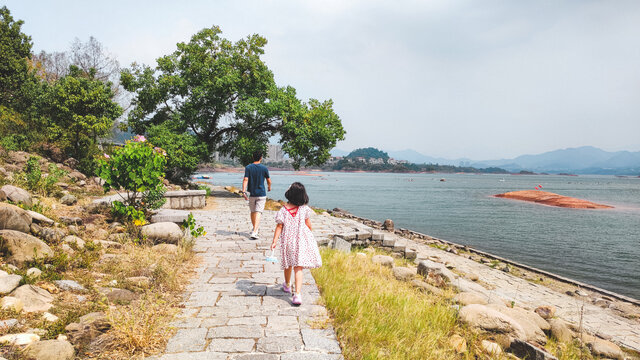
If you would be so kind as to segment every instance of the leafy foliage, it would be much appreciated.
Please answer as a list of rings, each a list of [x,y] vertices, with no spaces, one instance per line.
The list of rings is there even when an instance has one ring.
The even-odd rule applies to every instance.
[[[173,130],[168,123],[154,126],[148,129],[148,137],[149,141],[165,150],[167,154],[166,178],[175,183],[186,183],[190,175],[195,172],[200,161],[207,157],[207,148],[205,144],[198,142],[198,140],[194,135],[184,132],[181,133]]]
[[[192,237],[195,238],[202,236],[204,236],[207,234],[203,227],[201,226],[197,226],[195,219],[192,213],[189,213],[187,219],[183,222],[182,227],[184,229],[188,229]]]
[[[6,6],[3,6],[0,10],[0,54],[3,54],[0,58],[0,106],[4,106],[10,108],[14,108],[18,107],[20,102],[24,100],[24,85],[33,79],[29,67],[29,60],[31,56],[31,37],[21,32],[21,27],[24,22],[14,20]]]
[[[138,133],[151,134],[152,127],[170,123],[172,131],[178,134],[189,133],[207,148],[208,155],[215,150],[239,158],[244,165],[251,162],[250,154],[257,149],[265,150],[269,139],[275,135],[280,135],[283,148],[295,161],[294,166],[299,167],[302,163],[319,164],[329,159],[328,151],[340,140],[344,138],[344,132],[339,117],[334,113],[331,100],[323,102],[311,99],[307,105],[298,99],[292,87],[280,88],[276,86],[273,74],[261,59],[267,40],[259,35],[251,35],[234,43],[222,37],[219,26],[202,30],[194,35],[188,43],[178,43],[176,52],[158,59],[156,68],[135,65],[121,73],[121,82],[124,88],[135,93],[128,119],[129,126]]]
[[[366,159],[375,158],[381,158],[385,161],[389,159],[389,155],[385,152],[372,147],[365,148],[360,148],[352,151],[347,157],[350,158],[362,157]]]
[[[112,212],[127,219],[142,223],[149,211],[161,207],[164,202],[163,194],[165,190],[163,184],[164,168],[166,164],[166,153],[160,148],[154,148],[143,136],[137,136],[133,141],[129,141],[124,147],[115,149],[111,156],[106,156],[98,161],[99,167],[98,174],[105,182],[103,186],[106,192],[112,189],[119,191],[124,190],[126,194],[120,194],[123,200],[114,202]]]
[[[97,154],[97,138],[109,133],[116,118],[122,114],[122,108],[111,100],[114,96],[109,83],[104,83],[94,78],[95,71],[91,71],[89,76],[85,76],[79,68],[71,66],[69,75],[63,77],[52,85],[47,87],[43,101],[43,111],[50,120],[50,138],[60,145],[66,153],[81,161],[85,159],[92,160],[89,156]],[[84,170],[92,170],[86,168],[91,165],[86,165]]]
[[[51,163],[48,166],[48,173],[43,175],[40,163],[40,158],[36,156],[31,156],[27,161],[26,165],[23,171],[16,174],[16,181],[21,185],[25,187],[30,191],[46,196],[53,194],[57,189],[56,183],[60,181],[68,172],[58,168],[55,164]]]

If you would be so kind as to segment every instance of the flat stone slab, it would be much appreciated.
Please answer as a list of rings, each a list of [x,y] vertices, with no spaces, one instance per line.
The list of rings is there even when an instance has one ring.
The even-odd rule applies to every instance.
[[[207,329],[203,328],[194,328],[192,329],[179,329],[175,335],[169,341],[166,348],[166,352],[171,353],[195,351],[203,351],[206,344],[206,339]]]

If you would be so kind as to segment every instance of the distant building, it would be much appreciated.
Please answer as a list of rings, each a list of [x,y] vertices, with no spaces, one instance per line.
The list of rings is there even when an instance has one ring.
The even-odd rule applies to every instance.
[[[285,160],[284,155],[284,153],[282,149],[282,146],[278,144],[269,144],[268,147],[266,156],[264,160],[267,162],[280,162]]]

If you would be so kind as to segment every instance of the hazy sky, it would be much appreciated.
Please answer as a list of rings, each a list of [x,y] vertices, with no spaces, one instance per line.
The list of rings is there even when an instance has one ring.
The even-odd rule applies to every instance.
[[[220,25],[224,36],[234,41],[256,32],[269,39],[264,60],[275,74],[278,85],[293,85],[302,98],[332,99],[348,135],[337,147],[345,150],[372,145],[389,151],[412,148],[427,155],[454,158],[491,159],[543,152],[560,148],[590,145],[609,150],[640,150],[640,1],[475,1],[377,1],[373,0],[287,1],[254,0],[209,1],[59,1],[3,0],[15,18],[25,20],[23,31],[32,36],[35,51],[65,51],[76,36],[85,42],[92,34],[126,67],[134,61],[155,66],[155,58],[172,52],[177,42],[186,41],[201,28]]]

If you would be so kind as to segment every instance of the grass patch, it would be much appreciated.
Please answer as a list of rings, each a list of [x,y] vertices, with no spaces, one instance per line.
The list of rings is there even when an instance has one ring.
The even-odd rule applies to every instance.
[[[420,292],[407,283],[395,280],[390,269],[357,258],[334,250],[325,249],[321,250],[324,266],[313,271],[314,278],[321,290],[324,303],[332,315],[337,334],[342,346],[345,359],[461,359],[485,358],[475,344],[479,343],[479,334],[458,323],[456,310],[452,308],[447,298]],[[449,342],[449,338],[455,334],[461,335],[467,342],[468,350],[463,355],[457,354]]]

